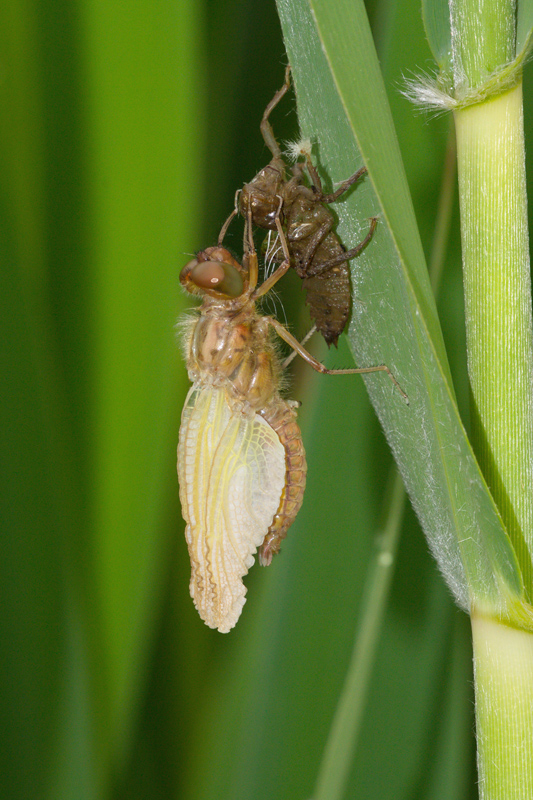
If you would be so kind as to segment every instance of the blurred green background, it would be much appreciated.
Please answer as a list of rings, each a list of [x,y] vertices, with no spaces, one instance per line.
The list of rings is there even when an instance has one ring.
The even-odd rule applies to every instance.
[[[139,0],[131,5],[112,0],[6,0],[0,11],[0,209],[2,401],[2,505],[0,567],[0,797],[8,799],[72,798],[78,800],[309,798],[351,652],[365,573],[382,515],[391,459],[360,379],[319,377],[296,365],[290,395],[303,401],[300,417],[309,466],[306,500],[281,554],[267,571],[255,567],[247,580],[248,600],[237,628],[225,637],[200,621],[188,594],[189,566],[178,497],[175,458],[180,412],[188,383],[174,329],[176,318],[190,303],[179,289],[179,270],[193,252],[214,242],[239,187],[271,159],[258,130],[263,109],[282,82],[286,61],[274,0]],[[476,797],[468,618],[453,606],[412,512],[406,511],[395,577],[347,797],[411,800]],[[372,0],[368,6],[426,251],[430,255],[450,119],[420,116],[399,93],[404,75],[432,68],[417,1]],[[460,260],[455,206],[439,305],[462,410],[467,407]],[[298,281],[290,276],[275,309],[303,334],[306,320]],[[273,122],[280,139],[297,137],[294,95],[277,109]],[[329,365],[350,365],[350,354],[344,344],[327,356]],[[239,252],[238,225],[228,241]]]

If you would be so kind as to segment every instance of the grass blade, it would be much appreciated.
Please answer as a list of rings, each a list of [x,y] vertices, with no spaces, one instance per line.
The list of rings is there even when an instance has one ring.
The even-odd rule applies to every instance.
[[[480,601],[503,605],[498,586],[500,580],[516,595],[523,589],[514,554],[463,430],[450,384],[449,371],[412,205],[363,3],[281,0],[279,7],[290,60],[293,67],[303,134],[318,138],[320,163],[335,181],[351,173],[363,157],[371,178],[339,208],[339,231],[348,246],[362,228],[361,220],[379,211],[384,223],[353,270],[358,299],[349,335],[357,365],[388,364],[409,396],[410,407],[404,406],[386,384],[367,378],[368,390],[394,452],[413,503],[440,566],[461,605],[468,607],[468,590],[463,569],[468,573],[468,584]],[[301,40],[290,33],[303,29],[316,32],[302,47]]]
[[[516,52],[518,55],[528,43],[533,29],[533,0],[519,0],[517,7],[517,29]]]
[[[434,57],[438,65],[441,70],[447,70],[451,65],[451,35],[450,16],[448,0],[422,0],[422,14],[427,38]]]

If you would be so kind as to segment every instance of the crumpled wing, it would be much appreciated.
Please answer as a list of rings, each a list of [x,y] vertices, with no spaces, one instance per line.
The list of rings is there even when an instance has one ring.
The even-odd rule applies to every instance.
[[[187,524],[185,533],[191,560],[190,592],[199,614],[209,627],[226,633],[236,624],[245,601],[246,588],[241,580],[254,562],[254,555],[261,544],[278,509],[286,474],[285,450],[277,434],[259,414],[247,416],[230,408],[224,389],[195,385],[190,390],[183,410],[178,449],[178,470],[182,508]]]

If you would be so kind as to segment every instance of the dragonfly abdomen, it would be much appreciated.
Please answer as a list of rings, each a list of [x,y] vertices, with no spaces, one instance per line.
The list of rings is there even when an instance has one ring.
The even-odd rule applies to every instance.
[[[296,421],[296,404],[288,402],[278,396],[272,404],[260,413],[278,435],[285,450],[286,472],[285,485],[280,498],[280,504],[267,533],[259,550],[259,560],[262,566],[268,566],[271,562],[273,556],[279,552],[280,546],[295,518],[302,504],[306,481],[307,466],[304,448],[300,430]]]

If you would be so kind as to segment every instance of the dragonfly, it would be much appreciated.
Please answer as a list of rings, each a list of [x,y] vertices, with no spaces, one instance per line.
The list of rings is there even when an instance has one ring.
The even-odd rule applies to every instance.
[[[293,165],[291,177],[287,177],[287,167],[269,119],[271,113],[290,88],[290,67],[286,68],[285,83],[266,107],[260,126],[263,138],[272,155],[272,160],[240,191],[239,208],[244,217],[250,211],[255,226],[271,231],[276,230],[276,216],[281,218],[292,266],[302,280],[311,316],[328,345],[336,344],[346,325],[351,311],[351,287],[348,261],[358,256],[372,239],[377,223],[377,218],[371,218],[369,232],[359,244],[347,252],[334,230],[335,218],[327,206],[337,200],[366,174],[366,167],[362,167],[346,180],[332,193],[328,194],[323,191],[320,177],[312,161],[310,141],[292,148],[305,159]],[[284,257],[278,241],[270,250],[274,262]],[[311,183],[308,187],[304,181],[306,169]]]
[[[221,244],[228,225],[223,226],[217,245],[199,252],[180,272],[181,285],[189,292],[202,297],[202,303],[185,325],[184,345],[188,374],[192,383],[182,413],[178,450],[178,471],[181,501],[191,565],[190,593],[198,612],[208,626],[224,633],[234,628],[245,602],[246,588],[242,580],[254,562],[258,550],[260,564],[268,567],[302,505],[307,469],[301,434],[296,420],[298,403],[281,395],[283,364],[273,341],[276,334],[320,373],[336,374],[386,371],[397,386],[397,382],[387,366],[331,370],[315,359],[281,322],[272,316],[262,315],[255,306],[290,269],[290,257],[278,214],[275,222],[284,252],[283,262],[262,284],[258,285],[258,259],[252,235],[252,215],[250,209],[246,217],[242,265]]]

